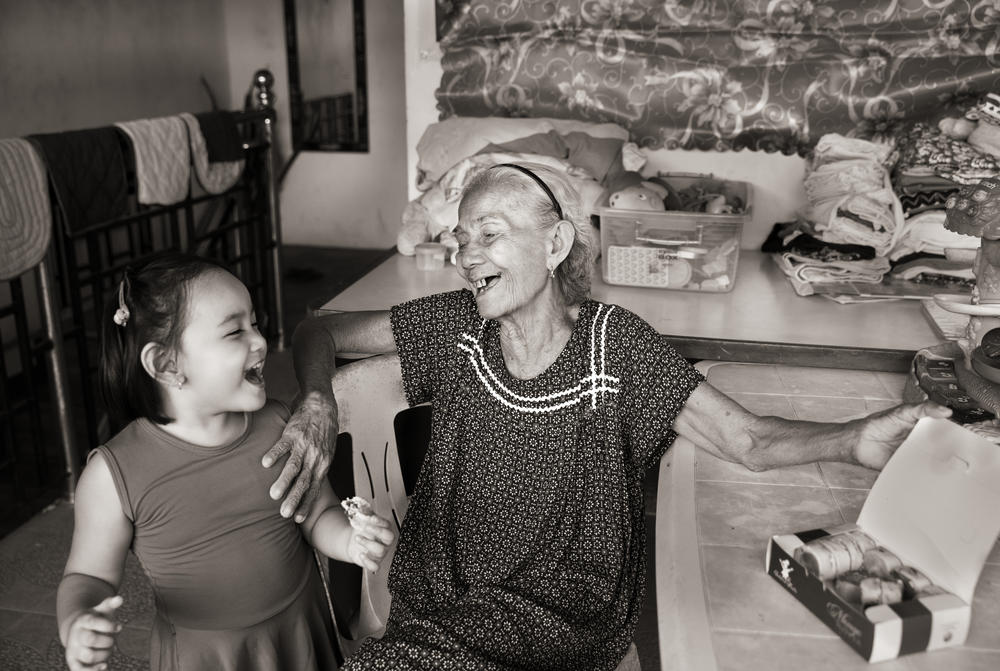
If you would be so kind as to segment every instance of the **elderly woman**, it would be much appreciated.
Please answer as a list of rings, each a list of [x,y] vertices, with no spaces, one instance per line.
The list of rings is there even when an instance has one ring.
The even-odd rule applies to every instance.
[[[348,664],[350,669],[613,669],[625,653],[634,632],[644,593],[643,474],[655,465],[679,433],[714,454],[754,470],[831,459],[880,469],[921,415],[947,416],[949,410],[932,404],[903,406],[847,424],[821,424],[755,416],[716,390],[644,321],[621,307],[590,301],[591,242],[577,196],[558,174],[543,167],[504,164],[485,170],[468,184],[459,208],[457,268],[470,288],[414,300],[387,311],[328,315],[302,323],[294,337],[295,366],[305,398],[271,457],[292,448],[292,457],[272,493],[280,496],[298,472],[299,478],[282,512],[290,515],[304,493],[301,511],[309,504],[308,481],[324,472],[337,421],[330,380],[336,352],[398,352],[409,403],[433,403],[432,439],[402,529],[390,576],[392,603],[384,638],[368,641]]]

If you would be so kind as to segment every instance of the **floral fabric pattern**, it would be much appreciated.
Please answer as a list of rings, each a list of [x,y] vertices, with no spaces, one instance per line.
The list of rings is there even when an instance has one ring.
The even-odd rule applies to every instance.
[[[804,154],[827,132],[877,140],[903,132],[903,123],[947,112],[961,114],[982,95],[1000,90],[1000,0],[474,0],[439,2],[438,19],[444,73],[437,96],[440,115],[578,118],[587,121],[617,123],[630,130],[634,141],[649,148],[756,149]]]

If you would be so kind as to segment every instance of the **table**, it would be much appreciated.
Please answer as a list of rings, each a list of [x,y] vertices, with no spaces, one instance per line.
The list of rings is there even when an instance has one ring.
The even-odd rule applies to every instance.
[[[679,438],[660,463],[655,521],[655,584],[662,668],[707,671],[736,671],[745,669],[858,671],[875,669],[765,573],[765,549],[772,534],[854,522],[877,474],[864,468],[832,463],[812,464],[753,473],[695,448],[691,442]],[[903,374],[703,361],[696,364],[714,386],[756,413],[823,421],[842,421],[899,403],[905,378]],[[1000,667],[1000,544],[994,548],[982,572],[973,601],[972,626],[965,646],[902,657],[876,665],[879,671],[968,671]]]
[[[915,350],[944,341],[926,320],[919,301],[909,300],[869,304],[842,305],[818,296],[798,297],[769,256],[758,251],[742,250],[734,290],[724,293],[676,291],[605,284],[596,268],[591,295],[598,301],[617,304],[636,313],[669,339],[686,358],[754,362],[902,372],[908,370]],[[384,309],[403,301],[467,286],[451,264],[440,270],[418,271],[415,258],[395,254],[324,305],[322,309],[342,311]]]

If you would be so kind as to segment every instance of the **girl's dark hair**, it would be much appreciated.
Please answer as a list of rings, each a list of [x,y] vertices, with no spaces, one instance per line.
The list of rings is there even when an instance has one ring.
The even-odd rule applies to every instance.
[[[192,281],[207,272],[227,269],[215,262],[192,254],[169,251],[155,254],[124,270],[120,285],[115,285],[108,297],[101,316],[101,344],[98,377],[100,391],[110,414],[113,427],[119,427],[136,418],[144,417],[162,425],[173,420],[165,414],[159,383],[146,372],[140,360],[141,351],[148,342],[155,342],[163,346],[163,357],[178,350],[187,321],[187,301]],[[114,317],[120,306],[120,296],[129,315],[125,324],[120,326]]]

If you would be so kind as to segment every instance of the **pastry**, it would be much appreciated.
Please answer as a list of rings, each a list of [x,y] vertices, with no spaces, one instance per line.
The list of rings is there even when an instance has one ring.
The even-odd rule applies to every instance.
[[[352,527],[357,528],[363,523],[363,518],[375,515],[372,505],[365,499],[359,496],[355,496],[342,500],[341,504]]]

